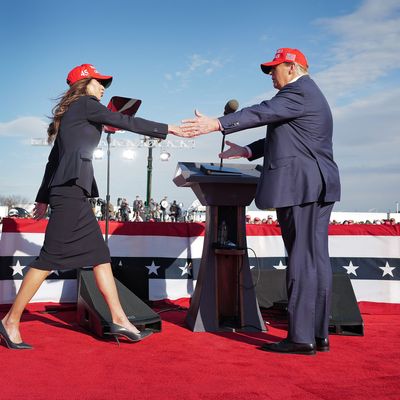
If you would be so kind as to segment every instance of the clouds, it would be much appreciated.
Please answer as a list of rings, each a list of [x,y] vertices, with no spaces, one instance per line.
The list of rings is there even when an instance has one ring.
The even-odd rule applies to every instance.
[[[357,10],[350,14],[334,18],[322,18],[317,20],[316,24],[329,35],[333,36],[333,40],[327,48],[328,49],[323,56],[328,67],[315,74],[315,78],[323,89],[329,100],[334,104],[340,101],[350,101],[358,96],[364,85],[370,85],[374,82],[387,76],[394,71],[398,71],[400,67],[400,53],[399,49],[400,35],[400,2],[396,0],[389,0],[382,2],[367,0]]]
[[[47,130],[48,123],[37,117],[20,117],[14,120],[6,122],[0,122],[0,137],[19,137],[26,138],[43,137],[47,137],[46,129]]]
[[[332,108],[335,124],[336,139],[339,145],[343,147],[342,151],[349,150],[353,150],[353,148],[361,148],[365,150],[373,144],[373,151],[376,152],[382,148],[398,149],[400,144],[400,126],[398,121],[398,117],[400,97],[400,88],[396,88],[375,93],[372,93],[356,100],[349,104],[338,106]]]
[[[353,13],[336,18],[325,18],[317,21],[318,25],[333,37],[331,49],[327,56],[330,60],[327,68],[321,70],[314,76],[330,102],[334,118],[334,144],[336,159],[340,168],[342,180],[343,196],[338,208],[346,210],[355,209],[361,205],[365,209],[372,208],[391,209],[399,196],[400,168],[399,154],[400,142],[400,129],[398,121],[398,112],[400,101],[399,77],[400,61],[400,3],[396,0],[381,2],[367,0]]]
[[[206,58],[199,54],[193,54],[188,57],[188,63],[185,69],[177,71],[173,73],[168,72],[164,76],[166,80],[167,87],[169,87],[168,83],[172,84],[171,85],[171,89],[173,86],[173,91],[180,91],[187,88],[192,79],[201,75],[205,76],[213,74],[217,70],[222,68],[226,63],[226,59],[223,63],[220,58],[211,58],[213,59]]]
[[[400,164],[399,152],[400,146],[400,128],[398,122],[398,106],[400,99],[400,89],[394,89],[390,91],[370,95],[359,99],[350,104],[333,108],[334,124],[334,149],[335,159],[339,167],[342,186],[342,201],[335,206],[336,211],[363,211],[371,209],[382,211],[394,210],[395,202],[399,200]]]
[[[399,152],[400,146],[400,129],[397,116],[400,97],[400,89],[393,90],[361,98],[348,105],[333,108],[334,122],[334,143],[335,157],[340,169],[342,185],[342,201],[336,206],[337,210],[367,210],[373,208],[384,211],[391,209],[399,198],[400,166]]]

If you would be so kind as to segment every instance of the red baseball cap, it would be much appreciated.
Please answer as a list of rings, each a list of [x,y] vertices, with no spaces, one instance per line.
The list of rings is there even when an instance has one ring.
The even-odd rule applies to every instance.
[[[99,80],[103,85],[106,88],[110,86],[112,81],[112,76],[101,75],[93,65],[89,64],[83,64],[72,69],[69,73],[67,77],[67,82],[70,86],[82,79],[89,78],[93,78]]]
[[[268,62],[261,64],[261,68],[264,73],[269,74],[273,66],[286,62],[295,62],[299,64],[305,68],[308,68],[308,63],[306,58],[303,53],[301,53],[298,49],[286,48],[279,48],[276,52],[274,59],[270,62]]]

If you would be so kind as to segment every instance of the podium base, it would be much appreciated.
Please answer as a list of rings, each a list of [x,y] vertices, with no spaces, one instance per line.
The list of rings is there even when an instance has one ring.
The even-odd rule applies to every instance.
[[[189,311],[185,319],[185,323],[188,328],[194,332],[233,332],[237,333],[244,332],[265,332],[269,329],[264,325],[257,326],[249,325],[242,325],[237,317],[228,318],[222,319],[216,324],[210,324],[209,321],[203,321],[197,314],[197,317],[192,315]]]

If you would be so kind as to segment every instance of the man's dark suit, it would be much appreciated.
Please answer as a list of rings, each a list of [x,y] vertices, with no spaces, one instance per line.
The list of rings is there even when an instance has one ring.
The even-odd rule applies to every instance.
[[[249,145],[252,155],[249,159],[253,160],[263,156],[264,162],[255,200],[259,209],[276,208],[288,257],[287,281],[289,298],[288,310],[289,316],[288,340],[299,343],[314,343],[314,337],[328,337],[328,324],[331,295],[332,275],[328,251],[328,227],[330,215],[334,202],[340,200],[340,185],[338,168],[333,159],[332,144],[332,117],[328,103],[318,87],[308,75],[304,75],[295,81],[284,86],[272,99],[219,118],[224,134],[228,134],[242,130],[259,126],[268,125],[266,137]]]
[[[36,199],[37,202],[48,203],[50,190],[51,187],[62,185],[68,182],[73,181],[85,191],[89,197],[98,197],[99,194],[93,172],[92,158],[93,152],[99,143],[103,124],[161,139],[165,139],[168,132],[168,125],[133,117],[109,110],[104,106],[93,96],[82,96],[72,104],[63,116],[59,131],[52,149],[50,153],[43,180]]]

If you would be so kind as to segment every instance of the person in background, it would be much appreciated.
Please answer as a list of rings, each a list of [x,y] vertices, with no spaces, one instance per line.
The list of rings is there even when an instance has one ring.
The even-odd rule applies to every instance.
[[[121,336],[135,342],[139,341],[151,334],[150,330],[139,331],[128,319],[123,310],[119,298],[111,268],[110,252],[104,240],[88,199],[99,195],[93,171],[92,155],[100,140],[103,124],[161,139],[165,139],[168,133],[180,133],[180,127],[129,116],[118,112],[112,112],[100,103],[106,88],[110,86],[114,77],[101,74],[92,64],[83,64],[72,69],[67,76],[68,89],[60,98],[53,110],[53,117],[48,129],[48,141],[55,144],[51,150],[42,183],[37,194],[35,207],[33,212],[36,219],[42,218],[50,204],[51,212],[45,235],[44,243],[39,255],[31,264],[25,276],[12,306],[0,322],[0,337],[10,349],[32,349],[30,345],[22,341],[20,330],[20,320],[25,307],[52,270],[75,269],[92,265],[96,283],[110,310],[112,321],[109,334],[115,337]]]
[[[133,220],[136,221],[140,221],[140,214],[142,213],[144,205],[143,206],[143,201],[139,198],[141,197],[137,195],[133,203]]]
[[[124,222],[128,222],[129,220],[129,215],[131,212],[129,205],[129,204],[126,198],[123,198],[121,202],[119,211],[120,213],[121,221]]]
[[[94,214],[95,216],[96,214],[96,199],[94,198],[89,198],[89,200],[88,200]]]
[[[273,225],[274,225],[273,217],[270,215],[268,215],[267,219],[266,224]]]
[[[172,222],[176,222],[177,220],[178,205],[177,204],[175,199],[172,204],[170,206],[169,211],[170,219]]]
[[[167,220],[167,211],[169,204],[167,198],[167,196],[164,196],[162,200],[160,202],[161,222],[166,222]]]
[[[156,208],[154,212],[154,218],[156,222],[160,222],[161,220],[162,214],[161,210],[161,206],[157,203],[156,204]]]
[[[157,204],[153,198],[151,198],[148,205],[149,209],[149,217],[154,220],[156,217],[156,210]]]

